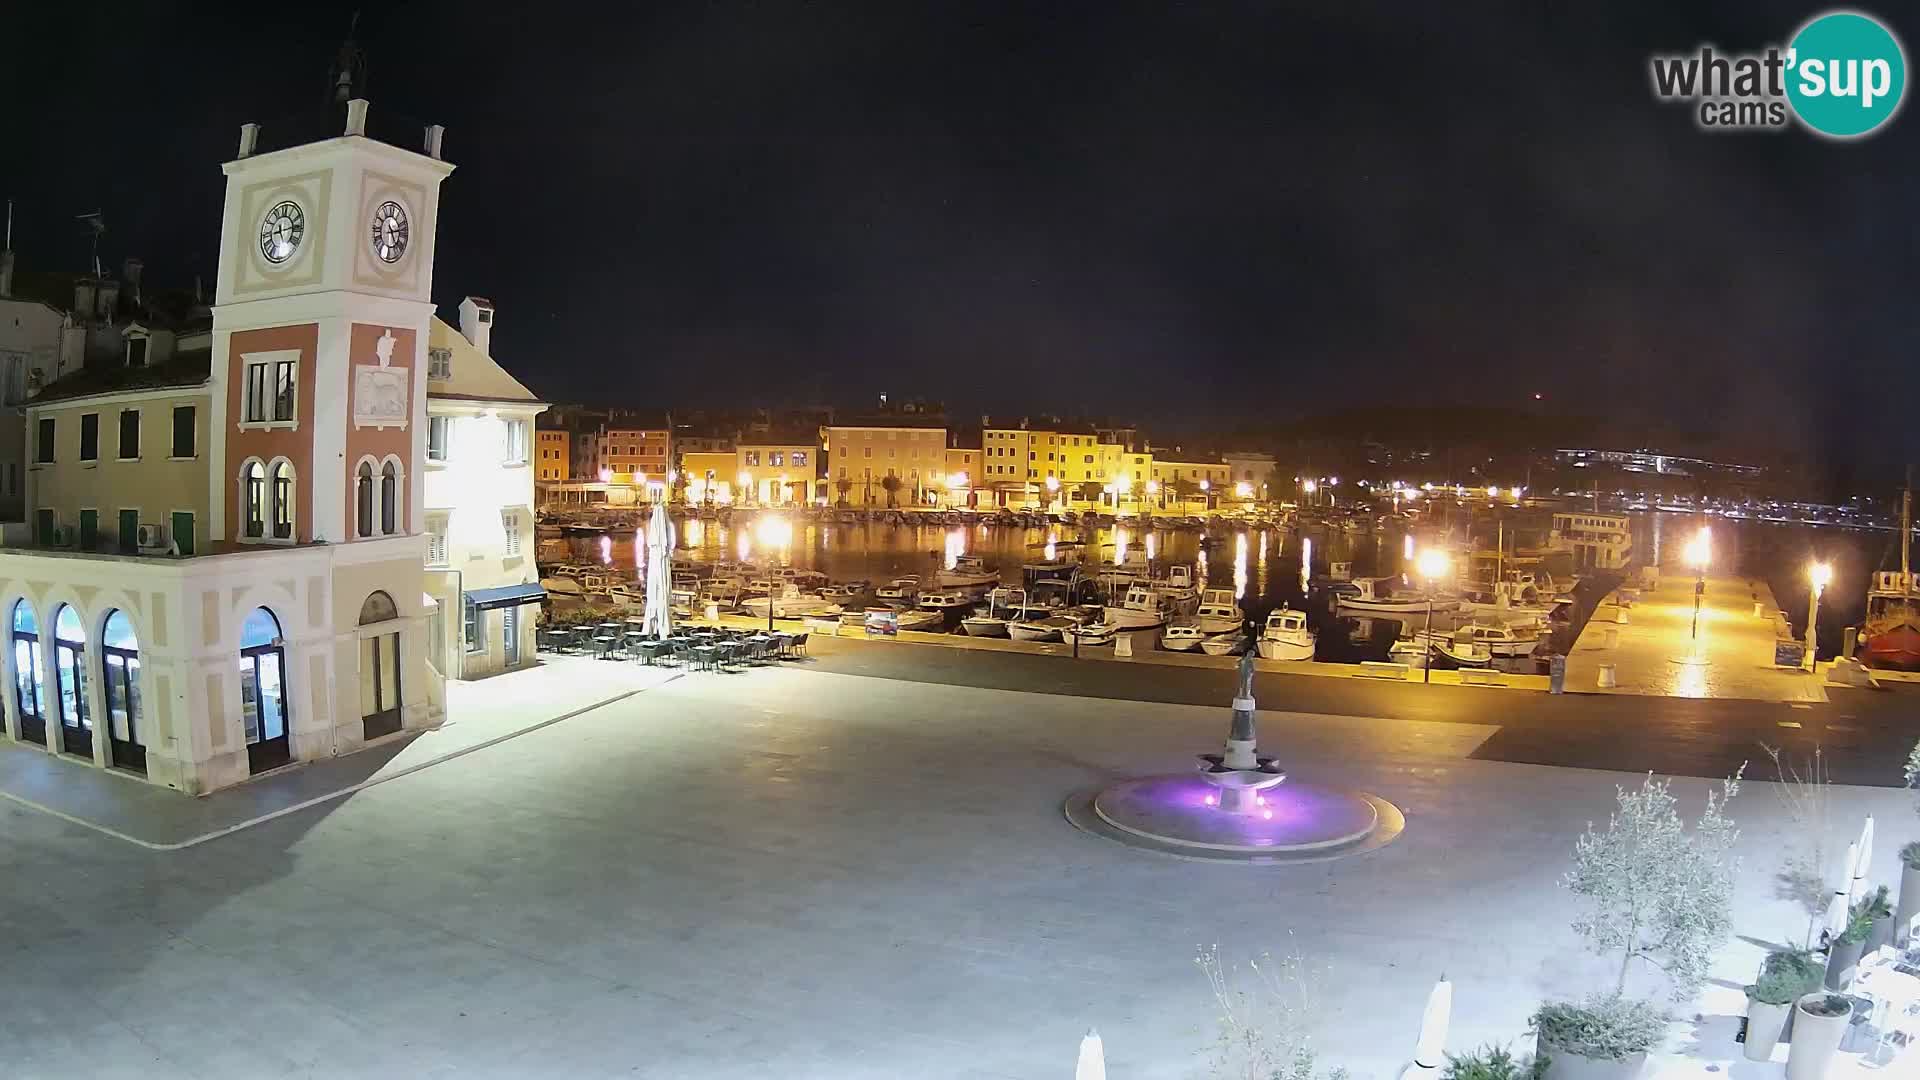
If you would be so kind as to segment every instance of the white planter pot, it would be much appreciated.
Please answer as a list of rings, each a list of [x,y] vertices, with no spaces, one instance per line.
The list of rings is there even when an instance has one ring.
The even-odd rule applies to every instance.
[[[1549,1058],[1544,1080],[1637,1080],[1645,1070],[1646,1054],[1640,1053],[1623,1060],[1594,1059],[1570,1053],[1561,1049],[1543,1034],[1536,1039],[1536,1052]]]
[[[1823,991],[1801,997],[1796,1006],[1786,1074],[1787,1080],[1824,1080],[1851,1021],[1851,1011],[1837,1016],[1823,1016],[1807,1011],[1804,1006],[1827,996]]]
[[[1903,865],[1900,889],[1895,916],[1895,938],[1903,945],[1907,943],[1907,930],[1914,915],[1920,912],[1920,868]]]
[[[1771,1004],[1755,1001],[1749,998],[1747,1014],[1747,1028],[1744,1046],[1745,1058],[1754,1061],[1769,1061],[1791,1014],[1792,1004]]]

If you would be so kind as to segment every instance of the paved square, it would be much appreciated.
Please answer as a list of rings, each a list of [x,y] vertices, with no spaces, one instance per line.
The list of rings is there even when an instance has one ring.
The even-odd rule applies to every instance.
[[[1515,1038],[1539,998],[1604,984],[1606,968],[1567,929],[1576,909],[1554,884],[1585,821],[1606,815],[1617,774],[1469,760],[1491,727],[1261,712],[1263,744],[1297,774],[1378,793],[1406,811],[1407,832],[1384,851],[1331,863],[1254,869],[1157,857],[1077,832],[1060,814],[1066,795],[1123,775],[1178,770],[1223,737],[1228,710],[1001,691],[773,669],[690,677],[354,794],[180,852],[152,853],[13,804],[0,804],[0,948],[7,1076],[267,1077],[272,1076],[1063,1077],[1088,1025],[1102,1030],[1115,1078],[1199,1075],[1213,1012],[1194,948],[1217,942],[1231,959],[1294,946],[1325,968],[1325,1057],[1364,1076],[1390,1076],[1406,1058],[1427,988],[1442,970],[1457,982],[1453,1049]],[[1746,857],[1736,926],[1759,941],[1800,933],[1806,920],[1773,892],[1787,819],[1770,785],[1753,783],[1733,805]],[[1880,815],[1875,879],[1890,880],[1896,847],[1916,831],[1911,794],[1888,790],[1836,788],[1835,821]],[[1701,1004],[1703,1047],[1717,1057],[1760,946],[1736,941]],[[1676,784],[1694,810],[1707,782]],[[1680,1023],[1673,1050],[1692,1043],[1693,1024]]]

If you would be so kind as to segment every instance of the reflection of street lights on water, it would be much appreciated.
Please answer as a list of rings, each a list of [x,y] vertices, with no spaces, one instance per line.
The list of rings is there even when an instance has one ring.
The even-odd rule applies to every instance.
[[[1806,639],[1807,669],[1817,671],[1816,638],[1815,631],[1819,601],[1824,590],[1831,580],[1832,574],[1832,567],[1830,563],[1816,562],[1809,565],[1810,595]]]
[[[1433,591],[1438,579],[1446,573],[1449,565],[1446,554],[1438,549],[1427,549],[1419,554],[1416,561],[1417,572],[1426,584],[1428,599],[1424,634],[1424,647],[1423,683],[1431,683],[1430,675],[1433,665],[1434,649],[1431,626],[1434,603]]]

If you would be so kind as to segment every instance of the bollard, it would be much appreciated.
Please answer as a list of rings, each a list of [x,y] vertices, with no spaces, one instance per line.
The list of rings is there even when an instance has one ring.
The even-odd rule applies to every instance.
[[[1116,657],[1129,657],[1133,656],[1132,647],[1133,634],[1128,633],[1116,634],[1114,639],[1115,653]]]
[[[1764,603],[1756,601],[1753,606],[1753,613],[1754,617],[1759,618],[1764,617]]]
[[[1618,643],[1619,632],[1617,628],[1608,628],[1604,630],[1603,639],[1604,648],[1611,649],[1616,648]]]
[[[708,603],[705,607],[704,615],[708,623],[717,625],[719,622],[719,609],[717,603]]]
[[[1617,624],[1624,625],[1629,622],[1628,611],[1624,608],[1617,609],[1615,621]]]
[[[1606,690],[1617,687],[1616,667],[1612,664],[1601,664],[1598,670],[1598,686]]]

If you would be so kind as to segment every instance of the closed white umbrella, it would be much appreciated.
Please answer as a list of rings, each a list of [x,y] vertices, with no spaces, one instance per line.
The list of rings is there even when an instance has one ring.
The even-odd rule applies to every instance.
[[[1871,862],[1871,855],[1874,836],[1874,820],[1871,814],[1865,818],[1862,831],[1856,845],[1856,859],[1851,876],[1849,888],[1849,900],[1857,900],[1865,892],[1867,885],[1866,881]]]
[[[646,529],[647,569],[645,608],[643,619],[645,632],[664,638],[670,635],[672,626],[671,595],[672,584],[671,567],[672,533],[664,506],[656,503]]]
[[[1445,1064],[1444,1047],[1450,1023],[1452,996],[1452,985],[1443,974],[1431,990],[1423,1015],[1412,1062],[1399,1073],[1402,1078],[1437,1077]]]
[[[1096,1030],[1090,1029],[1082,1039],[1074,1080],[1106,1080],[1103,1043]]]
[[[1828,907],[1825,927],[1830,936],[1837,936],[1845,930],[1853,869],[1857,861],[1858,847],[1857,843],[1850,845],[1843,860],[1838,885],[1834,890]]]

